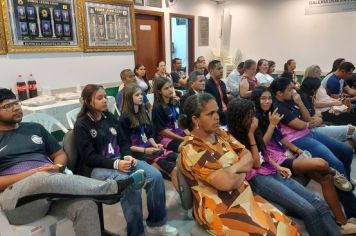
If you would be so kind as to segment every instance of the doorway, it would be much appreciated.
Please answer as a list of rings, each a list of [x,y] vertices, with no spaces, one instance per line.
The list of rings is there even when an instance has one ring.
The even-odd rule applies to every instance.
[[[161,60],[165,60],[165,47],[164,24],[164,13],[151,11],[141,10],[135,9],[135,19],[136,39],[135,64],[143,64],[146,68],[146,74],[148,79],[152,79],[156,71],[156,63]]]
[[[170,15],[171,37],[171,59],[178,58],[182,59],[182,70],[188,74],[193,70],[195,57],[194,38],[194,16],[188,15],[177,14],[171,13]]]

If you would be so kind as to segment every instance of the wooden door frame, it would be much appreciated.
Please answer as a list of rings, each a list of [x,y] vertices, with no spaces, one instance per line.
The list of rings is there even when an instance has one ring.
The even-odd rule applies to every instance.
[[[162,58],[158,59],[166,61],[165,38],[165,21],[164,12],[152,11],[149,10],[135,9],[134,12],[136,18],[136,14],[139,14],[152,16],[156,16],[160,18],[161,32],[162,50]],[[136,51],[134,52],[135,58],[135,64],[137,59],[136,56]]]
[[[173,13],[170,13],[169,19],[170,33],[170,40],[171,42],[172,40],[172,17],[177,17],[186,18],[190,20],[191,20],[192,26],[190,29],[188,28],[189,33],[187,34],[189,35],[188,42],[188,58],[189,63],[187,66],[187,72],[193,71],[195,58],[195,16],[193,15],[189,15]],[[172,46],[170,41],[170,55],[171,62],[173,60],[172,55]],[[191,58],[192,60],[192,61],[190,60]],[[190,54],[191,52],[191,56]]]

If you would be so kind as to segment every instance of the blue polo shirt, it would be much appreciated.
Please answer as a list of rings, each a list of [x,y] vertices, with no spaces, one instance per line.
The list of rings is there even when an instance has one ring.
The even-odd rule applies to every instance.
[[[346,85],[345,81],[343,79],[339,79],[334,73],[328,80],[326,84],[326,89],[328,94],[342,94],[343,90],[343,89]]]

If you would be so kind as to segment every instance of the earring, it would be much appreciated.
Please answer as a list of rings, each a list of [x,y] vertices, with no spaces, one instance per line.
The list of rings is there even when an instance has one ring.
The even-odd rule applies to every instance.
[[[199,129],[199,122],[197,125],[197,129]]]

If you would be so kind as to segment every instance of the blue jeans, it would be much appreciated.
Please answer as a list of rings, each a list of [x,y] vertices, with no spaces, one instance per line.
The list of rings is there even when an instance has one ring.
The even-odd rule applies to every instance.
[[[331,215],[329,209],[326,205],[323,200],[293,179],[289,178],[284,180],[279,173],[276,173],[271,175],[262,175],[258,174],[250,180],[250,184],[254,192],[260,195],[270,201],[277,203],[288,211],[296,214],[303,220],[308,232],[311,236],[328,235],[333,236],[340,235],[339,229]]]
[[[310,135],[304,137],[292,142],[301,149],[307,150],[311,153],[313,157],[318,157],[322,158],[327,161],[329,165],[337,170],[344,175],[350,180],[351,165],[353,156],[353,152],[350,146],[335,139],[312,130]],[[342,204],[344,208],[345,213],[348,218],[352,217],[356,217],[356,196],[351,192],[344,192],[337,189],[339,199]]]
[[[165,196],[165,187],[161,173],[155,168],[143,161],[137,161],[137,164],[133,170],[144,169],[146,176],[146,183],[145,188],[147,196],[148,217],[146,220],[147,226],[160,226],[166,224],[166,210],[165,205],[166,201]],[[143,218],[141,194],[141,191],[133,190],[130,189],[125,191],[121,200],[120,200],[125,218],[127,223],[127,234],[134,236],[140,235],[144,233]],[[102,180],[111,179],[119,180],[127,178],[129,174],[112,169],[98,168],[94,168],[90,177]]]
[[[313,128],[312,131],[315,132],[326,135],[330,137],[334,138],[342,142],[348,141],[346,140],[349,138],[351,138],[356,141],[356,132],[352,132],[354,133],[350,135],[348,135],[349,127],[349,125],[332,125],[330,126],[325,126]]]

